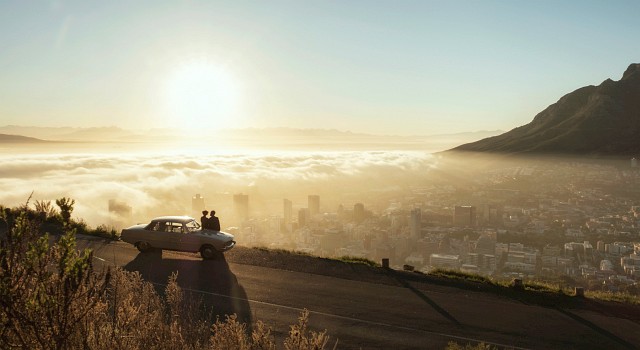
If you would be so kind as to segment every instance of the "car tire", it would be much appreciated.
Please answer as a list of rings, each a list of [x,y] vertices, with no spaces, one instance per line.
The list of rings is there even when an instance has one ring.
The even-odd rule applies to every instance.
[[[149,243],[145,241],[141,241],[136,244],[137,249],[141,252],[148,252],[152,250],[153,249]]]
[[[217,258],[220,254],[215,248],[209,245],[204,245],[200,250],[201,257],[205,260],[212,260]]]

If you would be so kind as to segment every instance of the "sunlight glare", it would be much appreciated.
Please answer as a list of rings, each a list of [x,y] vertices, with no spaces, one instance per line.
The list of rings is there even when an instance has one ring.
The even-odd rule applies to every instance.
[[[204,62],[191,62],[178,67],[170,76],[167,83],[166,99],[169,111],[172,117],[172,122],[183,128],[193,129],[206,128],[212,128],[216,129],[233,126],[234,112],[237,106],[238,92],[237,83],[228,70],[212,63],[203,61]]]

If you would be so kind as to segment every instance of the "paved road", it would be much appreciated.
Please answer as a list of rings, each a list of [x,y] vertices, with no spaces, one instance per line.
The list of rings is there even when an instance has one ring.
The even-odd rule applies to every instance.
[[[623,318],[582,310],[567,310],[530,305],[487,294],[454,288],[399,280],[396,286],[355,281],[316,275],[220,261],[202,261],[197,255],[168,252],[160,254],[140,254],[131,245],[121,242],[106,243],[98,240],[79,240],[79,246],[93,248],[96,266],[118,265],[132,271],[139,271],[146,280],[163,285],[171,273],[178,270],[178,282],[184,289],[197,292],[220,313],[236,313],[244,321],[262,320],[274,328],[277,338],[283,337],[305,307],[311,312],[310,328],[317,330],[328,329],[331,348],[338,340],[338,349],[443,349],[450,340],[463,344],[480,341],[514,348],[559,349],[587,348],[592,349],[629,349],[640,348],[640,324]]]

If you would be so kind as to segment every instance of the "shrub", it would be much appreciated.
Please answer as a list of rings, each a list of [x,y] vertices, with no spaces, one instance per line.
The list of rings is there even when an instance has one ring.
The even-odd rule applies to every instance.
[[[369,259],[360,257],[348,256],[343,256],[336,259],[342,261],[349,263],[357,263],[366,265],[374,267],[378,267],[381,265]]]
[[[4,207],[0,217],[7,228],[0,243],[0,348],[69,349],[83,348],[96,349],[261,349],[272,350],[276,348],[275,341],[268,326],[258,320],[249,335],[246,325],[237,321],[237,315],[229,315],[211,325],[212,312],[203,307],[199,299],[184,293],[177,283],[177,274],[171,274],[162,296],[137,272],[129,272],[118,268],[101,273],[94,271],[91,263],[92,255],[90,250],[78,251],[76,247],[75,232],[70,225],[64,225],[65,233],[52,243],[48,234],[41,234],[43,221],[33,216],[27,206],[8,213]],[[285,349],[323,349],[328,339],[326,332],[310,332],[307,327],[309,313],[305,310],[285,341]]]
[[[284,344],[285,349],[290,350],[313,350],[324,349],[327,343],[329,338],[326,333],[326,330],[322,332],[309,331],[308,328],[309,311],[305,309],[302,313],[298,320],[298,324],[291,326],[288,338],[285,339]]]
[[[7,232],[0,246],[0,320],[2,324],[0,335],[0,347],[5,348],[17,347],[24,348],[67,348],[69,344],[81,341],[83,326],[87,316],[96,308],[100,308],[101,298],[110,275],[94,273],[91,266],[91,253],[87,251],[80,252],[76,250],[74,232],[70,231],[59,239],[54,245],[50,245],[48,235],[40,235],[34,223],[27,218],[27,213],[23,212]]]

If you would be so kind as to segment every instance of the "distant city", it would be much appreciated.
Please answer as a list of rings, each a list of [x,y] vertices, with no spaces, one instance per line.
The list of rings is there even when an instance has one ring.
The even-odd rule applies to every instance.
[[[252,210],[249,194],[237,193],[230,196],[232,212],[222,218],[223,230],[234,234],[239,244],[252,247],[280,248],[329,257],[351,256],[371,259],[377,262],[387,258],[392,268],[427,272],[438,267],[502,278],[572,278],[571,282],[589,289],[634,292],[640,277],[640,203],[639,199],[640,169],[635,158],[628,162],[611,164],[592,162],[533,162],[527,165],[492,167],[476,174],[472,182],[458,183],[454,180],[422,187],[412,187],[402,191],[362,194],[361,201],[328,208],[319,194],[308,194],[306,203],[298,203],[286,198],[281,199],[281,215],[256,216]],[[219,200],[195,194],[191,202],[191,214],[197,218],[202,210],[214,208],[209,203],[221,204]],[[131,215],[131,206],[111,200],[108,209],[123,216]]]

